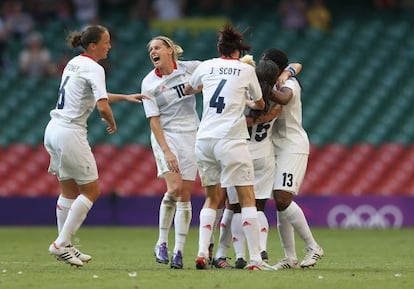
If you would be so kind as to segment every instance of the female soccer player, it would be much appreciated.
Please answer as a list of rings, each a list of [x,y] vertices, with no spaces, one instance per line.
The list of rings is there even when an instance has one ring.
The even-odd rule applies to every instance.
[[[240,200],[242,217],[250,255],[250,263],[247,268],[253,270],[272,270],[272,268],[261,259],[259,247],[259,227],[253,189],[254,174],[252,160],[250,156],[247,144],[248,132],[244,111],[247,103],[246,93],[250,94],[252,100],[250,104],[251,108],[261,110],[265,107],[261,89],[254,68],[250,65],[242,62],[238,59],[244,51],[250,50],[250,46],[243,44],[243,35],[228,24],[219,33],[219,39],[217,45],[221,57],[205,61],[195,70],[186,88],[186,94],[202,87],[203,97],[203,114],[197,134],[196,147],[197,162],[202,183],[206,190],[206,198],[200,214],[199,241],[199,248],[198,255],[195,261],[197,269],[206,269],[208,265],[208,249],[217,210],[221,200],[221,187],[235,186]]]
[[[57,201],[56,211],[59,236],[49,247],[49,252],[58,259],[74,266],[81,266],[92,259],[92,257],[82,253],[73,246],[71,239],[81,226],[93,204],[98,198],[100,193],[97,166],[87,139],[87,120],[96,105],[102,119],[107,123],[107,132],[113,135],[118,129],[109,102],[127,100],[133,102],[137,102],[146,97],[140,94],[127,95],[107,93],[106,89],[104,68],[96,62],[106,58],[111,47],[110,40],[110,35],[106,27],[94,25],[85,28],[82,32],[74,31],[69,34],[68,45],[73,48],[81,46],[84,52],[70,60],[63,71],[56,108],[50,112],[51,119],[45,129],[44,144],[50,156],[49,172],[56,175],[60,183],[61,193]]]
[[[294,231],[296,231],[306,244],[306,253],[303,259],[299,265],[303,268],[314,266],[318,260],[322,258],[324,254],[323,250],[314,239],[302,210],[293,200],[293,196],[298,194],[301,185],[304,178],[307,166],[309,151],[309,140],[307,134],[302,125],[301,87],[298,81],[295,77],[289,77],[274,93],[276,101],[284,106],[283,110],[273,127],[273,141],[276,167],[275,172],[273,191],[274,198],[276,202],[278,228],[279,234],[284,251],[285,257],[274,266],[277,269],[288,269],[298,267],[298,259],[296,253],[295,246]],[[288,57],[283,51],[273,48],[269,48],[263,53],[262,58],[274,61],[282,71],[288,66]]]
[[[177,269],[183,268],[182,255],[192,216],[191,194],[197,174],[197,165],[195,159],[195,141],[196,133],[199,123],[199,118],[196,110],[195,95],[184,95],[184,87],[195,69],[201,61],[179,61],[178,58],[182,55],[183,51],[181,47],[173,42],[170,38],[163,36],[156,36],[148,44],[149,56],[154,66],[153,70],[143,79],[141,92],[152,98],[143,101],[146,116],[149,120],[151,129],[151,143],[158,170],[158,177],[164,177],[167,187],[167,191],[164,195],[160,205],[159,216],[159,237],[155,247],[155,258],[158,263],[169,264],[168,249],[168,235],[174,218],[175,232],[175,244],[170,266]]]

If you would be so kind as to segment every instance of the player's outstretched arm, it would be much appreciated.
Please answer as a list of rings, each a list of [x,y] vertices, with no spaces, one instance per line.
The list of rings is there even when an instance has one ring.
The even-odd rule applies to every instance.
[[[123,101],[127,101],[137,103],[141,103],[142,99],[149,99],[149,97],[139,93],[131,94],[122,94],[108,93],[108,98],[110,103],[118,102]]]
[[[201,84],[197,89],[196,87],[196,89],[191,86],[192,85],[186,84],[185,89],[184,87],[184,91],[185,95],[195,94],[201,92],[203,87]]]

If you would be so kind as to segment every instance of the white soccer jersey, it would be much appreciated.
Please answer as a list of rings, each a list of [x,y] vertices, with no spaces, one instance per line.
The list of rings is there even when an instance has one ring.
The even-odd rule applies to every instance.
[[[69,124],[71,123],[87,127],[87,119],[95,107],[97,100],[104,98],[108,98],[105,83],[105,73],[103,67],[95,61],[89,57],[84,55],[80,55],[71,59],[67,64],[64,69],[61,80],[59,92],[59,96],[56,107],[50,113],[51,119],[59,119]]]
[[[263,123],[252,126],[248,128],[250,136],[248,143],[250,153],[253,160],[257,159],[271,155],[273,156],[272,130],[272,128],[277,118],[275,118],[268,122]]]
[[[194,89],[203,84],[203,114],[199,129],[197,133],[197,138],[211,138],[248,139],[248,134],[246,120],[244,114],[246,103],[246,96],[249,91],[252,100],[257,101],[262,97],[262,92],[253,66],[242,62],[237,59],[219,58],[215,58],[203,62],[195,71],[190,79],[189,83]]]
[[[199,118],[196,109],[195,95],[184,95],[184,88],[193,72],[201,62],[199,61],[177,61],[173,73],[166,75],[159,75],[154,68],[143,80],[141,86],[141,93],[152,98],[150,99],[144,99],[143,104],[145,112],[147,118],[154,116],[160,116],[160,123],[164,131],[179,132],[183,132],[196,131],[199,123]]]
[[[309,154],[309,141],[308,136],[302,125],[302,115],[301,92],[301,88],[298,82],[295,78],[289,78],[283,85],[283,87],[287,87],[291,89],[293,94],[292,98],[286,106],[283,109],[282,113],[280,114],[273,127],[273,142],[275,155],[282,153],[296,153]]]

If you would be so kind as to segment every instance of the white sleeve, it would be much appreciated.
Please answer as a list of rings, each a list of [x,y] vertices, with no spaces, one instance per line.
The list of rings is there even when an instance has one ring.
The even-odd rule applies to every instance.
[[[262,91],[256,74],[254,69],[253,69],[250,77],[251,81],[249,83],[249,94],[252,100],[255,101],[260,100],[262,97]]]
[[[107,96],[105,73],[103,67],[98,64],[97,65],[91,72],[89,80],[95,100],[97,101],[104,98],[108,99],[108,94]]]
[[[149,99],[143,99],[142,101],[145,114],[147,118],[160,115],[159,108],[156,98],[149,91],[146,87],[145,82],[145,78],[141,86],[141,94],[146,95],[151,98]]]
[[[194,71],[190,78],[189,83],[192,88],[196,89],[202,84],[201,79],[202,72],[203,68],[204,65],[200,64]]]

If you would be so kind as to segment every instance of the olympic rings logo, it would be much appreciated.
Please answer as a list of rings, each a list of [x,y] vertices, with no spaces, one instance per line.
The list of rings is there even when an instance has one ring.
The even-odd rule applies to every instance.
[[[400,228],[403,223],[403,215],[400,209],[393,205],[385,205],[378,209],[370,205],[360,205],[354,209],[346,205],[337,205],[330,210],[327,217],[328,226],[332,228]]]

